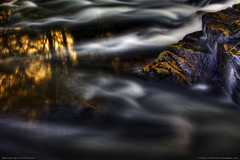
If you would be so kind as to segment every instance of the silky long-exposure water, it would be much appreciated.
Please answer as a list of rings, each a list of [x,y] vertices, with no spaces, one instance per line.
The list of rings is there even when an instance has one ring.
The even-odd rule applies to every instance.
[[[29,159],[52,160],[65,159],[72,160],[99,159],[120,160],[136,159],[157,160],[186,159],[218,159],[222,158],[239,159],[240,143],[240,118],[239,105],[235,104],[222,88],[213,88],[205,84],[198,84],[192,87],[180,86],[163,82],[148,81],[136,76],[141,67],[153,61],[164,47],[181,39],[184,35],[201,29],[201,17],[204,13],[217,11],[231,6],[236,3],[240,3],[240,0],[125,0],[45,0],[15,1],[0,1],[0,154],[2,159]]]

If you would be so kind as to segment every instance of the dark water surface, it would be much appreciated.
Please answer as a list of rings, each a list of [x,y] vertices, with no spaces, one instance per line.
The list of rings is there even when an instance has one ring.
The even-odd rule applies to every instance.
[[[201,29],[201,18],[202,14],[223,9],[235,3],[240,3],[240,0],[201,0],[101,0],[53,0],[49,1],[38,0],[34,1],[14,1],[6,4],[1,1],[0,10],[0,154],[2,158],[26,157],[44,160],[66,159],[71,160],[100,159],[119,160],[132,159],[161,160],[211,158],[225,157],[239,159],[240,151],[240,117],[239,106],[233,103],[221,88],[212,88],[205,84],[199,84],[195,86],[186,88],[162,82],[153,82],[140,79],[136,74],[140,68],[153,60],[164,47],[181,39],[184,35]]]

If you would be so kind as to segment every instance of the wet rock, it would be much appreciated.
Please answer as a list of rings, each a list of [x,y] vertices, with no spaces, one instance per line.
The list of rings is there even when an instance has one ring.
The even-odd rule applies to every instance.
[[[216,86],[224,87],[236,102],[240,103],[240,3],[230,8],[217,12],[205,14],[202,19],[203,23],[203,30],[187,35],[177,43],[171,45],[161,52],[158,57],[153,63],[146,66],[142,69],[141,73],[145,78],[159,80],[164,80],[177,83],[184,83],[190,85],[198,83],[207,83]]]
[[[179,82],[179,80],[185,83],[190,84],[196,83],[201,80],[201,81],[208,80],[212,73],[207,71],[212,68],[211,60],[214,58],[210,51],[206,46],[204,41],[200,40],[200,36],[202,36],[201,32],[197,32],[192,34],[186,35],[183,40],[180,41],[167,47],[164,51],[160,53],[159,57],[155,60],[153,64],[148,65],[143,68],[143,72],[148,76],[164,79],[170,80],[175,82]]]

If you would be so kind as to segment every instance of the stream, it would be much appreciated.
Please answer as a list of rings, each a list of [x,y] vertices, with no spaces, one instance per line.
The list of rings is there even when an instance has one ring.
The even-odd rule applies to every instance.
[[[205,84],[197,84],[191,87],[175,85],[162,81],[153,81],[145,80],[137,75],[141,68],[152,62],[165,47],[182,39],[185,35],[202,29],[201,17],[205,13],[221,10],[240,2],[239,0],[95,0],[43,0],[0,2],[0,156],[4,159],[69,160],[136,160],[168,160],[183,159],[187,160],[208,159],[227,159],[236,160],[240,158],[240,114],[239,105],[235,104],[222,88],[214,88]]]

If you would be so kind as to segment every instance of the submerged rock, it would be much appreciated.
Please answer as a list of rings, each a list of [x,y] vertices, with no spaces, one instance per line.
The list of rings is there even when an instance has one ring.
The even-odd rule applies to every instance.
[[[224,87],[236,102],[240,103],[240,3],[230,8],[217,12],[205,14],[202,19],[203,23],[202,31],[200,31],[187,35],[180,41],[167,47],[165,50],[160,53],[158,57],[153,63],[146,66],[141,70],[141,75],[148,79],[161,80],[166,80],[171,82],[188,84],[190,85],[198,83],[206,83],[217,86]]]

